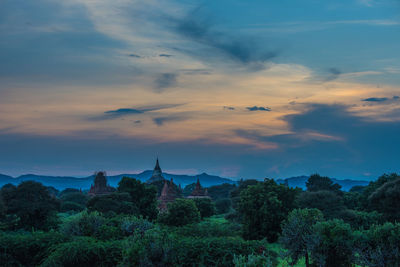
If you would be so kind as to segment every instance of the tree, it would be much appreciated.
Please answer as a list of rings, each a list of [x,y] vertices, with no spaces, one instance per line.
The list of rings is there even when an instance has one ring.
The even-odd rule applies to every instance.
[[[159,222],[167,225],[174,226],[180,226],[193,223],[200,221],[200,213],[196,206],[195,201],[188,199],[177,199],[173,202],[168,204],[168,208],[167,212],[160,214],[159,218]]]
[[[238,204],[240,200],[240,193],[244,190],[249,186],[254,185],[256,185],[261,182],[259,181],[254,179],[250,179],[246,180],[241,179],[239,182],[238,187],[231,191],[230,196],[232,201],[232,205],[234,209],[236,209],[238,208]]]
[[[0,219],[3,219],[5,217],[6,213],[6,207],[3,200],[2,199],[1,194],[0,197]]]
[[[381,186],[373,193],[369,196],[368,200],[369,202],[369,206],[378,211],[384,214],[385,218],[390,221],[396,221],[400,220],[400,211],[398,207],[400,200],[400,176],[396,176],[399,178],[389,181],[385,183]]]
[[[195,202],[196,206],[200,213],[200,215],[202,219],[214,215],[216,211],[215,204],[208,198],[196,198],[192,200],[196,201]]]
[[[333,183],[331,179],[329,177],[325,177],[321,176],[318,174],[312,174],[306,183],[307,191],[313,192],[322,190],[331,191],[338,193],[340,193],[341,186],[339,184]]]
[[[236,189],[236,185],[232,184],[224,183],[224,184],[212,186],[208,188],[208,195],[215,201],[216,201],[220,199],[225,199],[230,197],[230,193],[235,189]]]
[[[67,194],[63,194],[60,198],[61,201],[64,202],[73,202],[78,204],[84,206],[86,205],[88,200],[89,200],[89,196],[88,195],[78,191],[78,192],[69,193]]]
[[[368,229],[373,225],[379,224],[383,222],[383,215],[375,211],[370,212],[364,211],[360,211],[348,209],[345,209],[338,213],[337,216],[338,218],[351,225],[353,229]]]
[[[104,213],[110,212],[114,212],[117,214],[133,214],[137,215],[139,212],[138,208],[134,204],[129,193],[112,193],[112,194],[101,196],[96,196],[90,199],[87,204],[87,208],[91,211],[98,211]]]
[[[28,229],[32,228],[39,229],[48,229],[55,226],[57,218],[56,212],[58,211],[60,205],[59,201],[50,195],[46,187],[40,183],[32,181],[25,181],[18,185],[18,187],[7,186],[2,189],[3,200],[5,201],[7,208],[7,214],[16,215],[19,219],[17,227]]]
[[[286,219],[287,215],[295,206],[294,202],[297,192],[297,190],[288,187],[284,185],[278,185],[273,179],[265,179],[264,182],[248,187],[241,192],[238,212],[240,213],[243,221],[243,233],[245,238],[250,239],[258,239],[267,238],[269,242],[273,242],[277,240],[278,235],[281,230],[281,222]]]
[[[297,201],[299,208],[316,208],[322,211],[326,218],[335,218],[339,212],[345,209],[343,202],[342,197],[335,193],[331,191],[318,191],[314,192],[303,192],[297,196]]]
[[[316,223],[313,228],[314,234],[313,241],[315,242],[312,247],[311,257],[317,266],[334,267],[347,266],[351,266],[353,260],[354,238],[352,230],[349,224],[344,223],[342,220],[335,219],[329,221]]]
[[[215,202],[216,210],[217,210],[217,214],[221,214],[228,213],[231,209],[232,203],[231,205],[231,200],[228,198],[224,198],[226,199],[220,199]]]
[[[360,232],[356,241],[357,263],[362,266],[386,267],[387,266],[400,266],[400,224],[386,223],[382,225],[374,225],[367,231]]]
[[[317,209],[295,209],[289,213],[287,221],[283,223],[282,228],[282,235],[280,239],[280,242],[288,252],[287,251],[287,256],[291,257],[293,265],[297,263],[301,257],[305,257],[305,262],[307,267],[311,266],[310,265],[309,260],[309,253],[312,249],[315,242],[313,239],[313,228],[316,223],[323,220],[323,216],[321,212]]]
[[[158,213],[157,206],[157,190],[155,187],[146,185],[138,180],[126,177],[123,177],[119,183],[118,190],[120,192],[125,192],[130,194],[132,203],[138,208],[140,214],[149,219],[152,220],[156,218]]]

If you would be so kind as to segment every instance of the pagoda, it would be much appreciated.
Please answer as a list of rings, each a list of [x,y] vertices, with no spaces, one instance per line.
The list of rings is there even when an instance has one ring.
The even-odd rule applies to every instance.
[[[153,171],[152,175],[147,181],[148,185],[149,184],[156,182],[163,181],[166,179],[162,176],[162,171],[160,167],[158,158],[157,158],[155,167]]]
[[[105,172],[100,171],[100,172],[95,173],[94,184],[95,185],[92,184],[90,189],[88,193],[91,196],[104,195],[109,194],[115,191],[115,188],[112,187],[107,184],[107,180]]]
[[[173,179],[171,177],[171,182],[170,180],[169,184],[167,180],[164,180],[164,185],[160,195],[158,199],[159,203],[158,205],[158,209],[162,212],[166,211],[169,203],[174,202],[177,197],[177,193],[174,187]]]
[[[208,190],[203,188],[200,183],[199,178],[197,178],[197,182],[195,188],[192,192],[187,198],[191,199],[198,198],[211,198],[208,195]]]

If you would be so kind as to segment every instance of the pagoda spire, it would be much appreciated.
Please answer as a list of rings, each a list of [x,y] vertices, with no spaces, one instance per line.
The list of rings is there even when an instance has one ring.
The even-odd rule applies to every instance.
[[[157,170],[161,170],[160,166],[159,165],[159,160],[157,156],[155,168],[153,169]]]

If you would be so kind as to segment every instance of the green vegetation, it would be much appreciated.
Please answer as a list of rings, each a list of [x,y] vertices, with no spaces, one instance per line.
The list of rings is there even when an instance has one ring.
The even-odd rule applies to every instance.
[[[398,206],[400,191],[400,177],[395,174],[382,176],[367,186],[344,192],[327,177],[313,175],[307,183],[307,190],[293,189],[269,179],[262,181],[241,181],[238,186],[222,185],[213,189],[213,198],[178,199],[168,204],[168,209],[160,213],[157,209],[157,189],[130,178],[123,178],[115,192],[105,195],[90,197],[77,189],[67,189],[60,192],[31,181],[24,182],[17,186],[5,185],[0,189],[0,266],[247,266],[383,266],[400,266],[400,228]]]

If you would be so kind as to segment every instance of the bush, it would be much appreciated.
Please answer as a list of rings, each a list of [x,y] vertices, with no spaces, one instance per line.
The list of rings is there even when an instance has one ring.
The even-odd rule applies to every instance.
[[[266,254],[259,255],[251,254],[246,256],[244,255],[234,255],[233,262],[234,266],[237,267],[250,267],[269,266],[273,266],[273,262],[270,257],[269,255],[264,255]]]
[[[265,248],[266,242],[262,241],[246,241],[238,237],[214,237],[208,238],[186,237],[180,237],[174,240],[174,251],[175,265],[180,266],[233,266],[234,255],[249,255],[253,254],[262,255],[267,255],[276,265],[276,254],[270,251]]]
[[[154,224],[145,219],[141,217],[137,218],[137,217],[130,216],[128,217],[124,217],[122,220],[120,225],[121,229],[126,236],[132,235],[136,233],[142,234],[142,235],[147,231],[154,228]]]
[[[1,266],[36,266],[48,256],[51,247],[64,242],[67,241],[67,237],[57,232],[49,231],[51,232],[16,233],[10,233],[0,232],[0,260]]]
[[[174,266],[174,259],[172,255],[172,249],[173,251],[172,243],[173,241],[170,236],[166,232],[156,228],[147,231],[143,233],[136,233],[130,237],[125,241],[125,248],[123,254],[122,266]]]
[[[192,224],[178,227],[170,227],[169,231],[181,236],[202,238],[205,237],[237,237],[241,235],[241,225],[236,223],[227,222],[221,223],[216,223],[212,221],[207,220],[196,224]]]
[[[69,236],[99,236],[102,225],[103,227],[106,223],[106,220],[100,213],[96,212],[92,212],[88,213],[86,210],[82,212],[77,214],[69,217],[60,227],[61,232]]]
[[[80,237],[73,241],[61,244],[53,248],[51,253],[41,266],[46,267],[55,267],[59,266],[66,267],[89,266],[116,266],[122,259],[122,241],[106,241],[108,242],[98,241],[89,237]]]
[[[182,199],[177,199],[173,202],[168,204],[168,208],[167,212],[160,214],[158,219],[160,223],[171,226],[180,226],[193,223],[200,221],[200,213],[195,204],[194,200]]]

